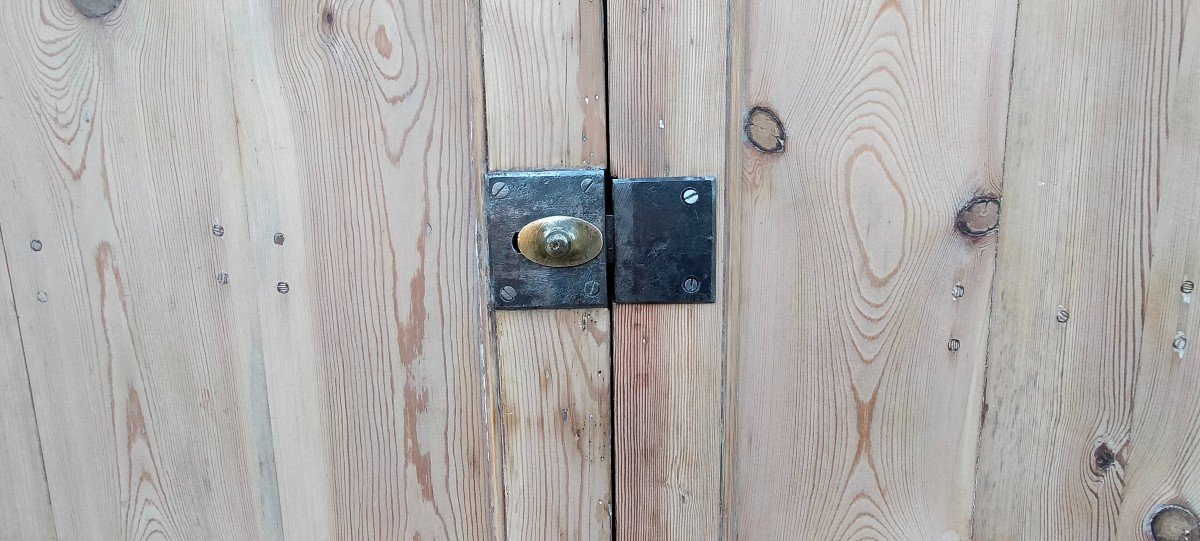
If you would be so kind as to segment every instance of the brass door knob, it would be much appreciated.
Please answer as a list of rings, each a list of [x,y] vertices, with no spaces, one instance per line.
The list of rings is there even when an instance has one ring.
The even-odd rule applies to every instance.
[[[517,235],[516,246],[520,253],[532,261],[541,265],[551,267],[568,267],[581,265],[593,259],[600,254],[604,247],[604,238],[600,229],[588,221],[569,216],[551,216],[533,221],[523,227]]]

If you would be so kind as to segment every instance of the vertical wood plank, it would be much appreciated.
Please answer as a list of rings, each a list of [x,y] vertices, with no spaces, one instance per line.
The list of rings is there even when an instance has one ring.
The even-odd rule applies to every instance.
[[[502,412],[506,530],[510,539],[561,538],[607,538],[611,537],[612,495],[609,311],[605,309],[495,312],[495,352]],[[550,3],[526,0],[482,0],[482,17],[487,116],[488,167],[492,170],[565,167],[605,167],[607,155],[602,1],[572,0]]]
[[[248,215],[245,233],[254,245],[255,274],[246,278],[259,305],[276,448],[282,516],[288,538],[362,538],[485,539],[499,536],[490,445],[493,400],[484,371],[487,324],[478,244],[483,157],[479,8],[474,2],[375,1],[256,2],[244,10],[230,2],[226,21],[236,32],[230,50],[237,86],[235,94]]]
[[[1200,356],[1200,297],[1194,286],[1200,279],[1200,186],[1197,182],[1200,160],[1200,62],[1200,34],[1185,28],[1200,28],[1200,9],[1183,3],[1181,11],[1167,11],[1158,27],[1164,36],[1178,32],[1179,50],[1166,52],[1167,72],[1173,74],[1168,83],[1165,130],[1157,214],[1151,222],[1150,251],[1146,293],[1145,324],[1140,344],[1130,440],[1126,453],[1116,453],[1110,466],[1125,469],[1126,486],[1118,517],[1117,537],[1132,538],[1141,535],[1148,515],[1160,504],[1181,504],[1194,513],[1200,510],[1200,425],[1196,424],[1200,416],[1200,373],[1194,364]]]
[[[967,237],[954,228],[961,210],[976,197],[996,197],[999,191],[1016,2],[891,2],[840,3],[778,0],[735,6],[733,101],[737,110],[729,137],[740,151],[730,154],[728,310],[730,433],[729,538],[969,538],[995,237]],[[983,232],[990,228],[986,212],[966,220]]]
[[[11,258],[9,265],[43,451],[57,534],[64,538],[204,537],[211,538],[272,537],[279,529],[270,432],[260,360],[253,355],[257,333],[242,326],[255,310],[215,277],[237,261],[238,243],[212,234],[214,216],[230,216],[233,223],[246,206],[241,196],[228,197],[222,187],[241,183],[225,43],[229,40],[221,10],[198,4],[127,3],[103,18],[85,18],[66,1],[47,0],[9,5],[0,14],[4,54],[0,61],[0,116],[5,126],[0,143],[9,157],[0,164],[0,218],[7,254],[27,253],[34,238],[43,244],[36,257]]]
[[[723,430],[723,354],[724,350],[722,276],[718,268],[716,305],[615,305],[613,326],[614,402],[617,536],[631,539],[715,539],[719,536]],[[653,176],[717,176],[717,195],[725,191],[726,82],[727,3],[670,1],[650,3],[616,2],[608,3],[610,114],[613,176],[629,178]],[[719,267],[724,263],[724,245],[719,240],[717,248]],[[724,197],[718,195],[717,208],[724,207]],[[723,241],[724,228],[715,231]]]
[[[39,438],[35,407],[33,403],[15,305],[10,286],[7,256],[4,247],[0,246],[0,390],[0,491],[0,534],[0,539],[44,539],[56,537]],[[0,245],[4,235],[0,230]]]
[[[1005,178],[1005,228],[1001,238],[988,377],[986,420],[982,434],[975,534],[980,540],[1037,537],[1065,531],[1078,538],[1137,538],[1150,508],[1164,502],[1200,505],[1198,486],[1196,371],[1189,365],[1193,350],[1180,357],[1172,346],[1178,334],[1196,336],[1197,319],[1179,288],[1198,274],[1196,148],[1200,142],[1197,74],[1200,43],[1189,29],[1200,23],[1200,14],[1186,2],[1108,2],[1021,2]]]

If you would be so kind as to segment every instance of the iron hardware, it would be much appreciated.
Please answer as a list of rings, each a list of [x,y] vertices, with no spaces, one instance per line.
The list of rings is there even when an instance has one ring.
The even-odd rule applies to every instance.
[[[714,177],[615,179],[607,183],[604,169],[578,169],[572,170],[492,172],[487,175],[485,188],[490,272],[489,292],[495,309],[598,307],[616,303],[714,303]],[[605,213],[610,199],[613,212]]]

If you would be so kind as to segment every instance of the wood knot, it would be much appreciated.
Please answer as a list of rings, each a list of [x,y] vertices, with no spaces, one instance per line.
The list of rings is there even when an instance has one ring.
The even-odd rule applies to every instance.
[[[965,235],[973,237],[979,237],[991,234],[998,229],[1000,214],[1000,199],[993,197],[976,197],[958,212],[955,225],[956,229]]]
[[[1195,541],[1200,540],[1200,523],[1195,514],[1185,507],[1175,504],[1163,504],[1152,509],[1145,520],[1144,527],[1145,533],[1152,539],[1156,541]]]
[[[1105,443],[1101,443],[1093,452],[1094,463],[1097,473],[1106,471],[1116,463],[1117,459],[1116,455],[1110,447]]]
[[[121,0],[70,0],[77,11],[86,17],[93,18],[102,17],[112,12],[121,2]]]
[[[744,125],[744,131],[747,139],[754,148],[763,153],[780,153],[784,151],[787,137],[781,121],[775,112],[765,107],[755,106],[748,112]]]

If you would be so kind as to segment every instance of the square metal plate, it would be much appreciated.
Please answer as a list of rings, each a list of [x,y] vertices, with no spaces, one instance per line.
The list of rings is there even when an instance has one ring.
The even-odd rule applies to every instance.
[[[572,216],[588,221],[603,231],[605,227],[605,172],[601,169],[517,171],[492,172],[486,175],[485,191],[490,271],[489,289],[492,305],[498,310],[511,309],[602,307],[608,304],[607,261],[605,250],[594,259],[579,266],[553,268],[540,265],[528,259],[516,250],[514,237],[521,228],[532,221],[549,216]]]
[[[714,177],[676,177],[670,178],[614,179],[612,188],[615,243],[613,293],[615,303],[715,303],[714,273]]]

